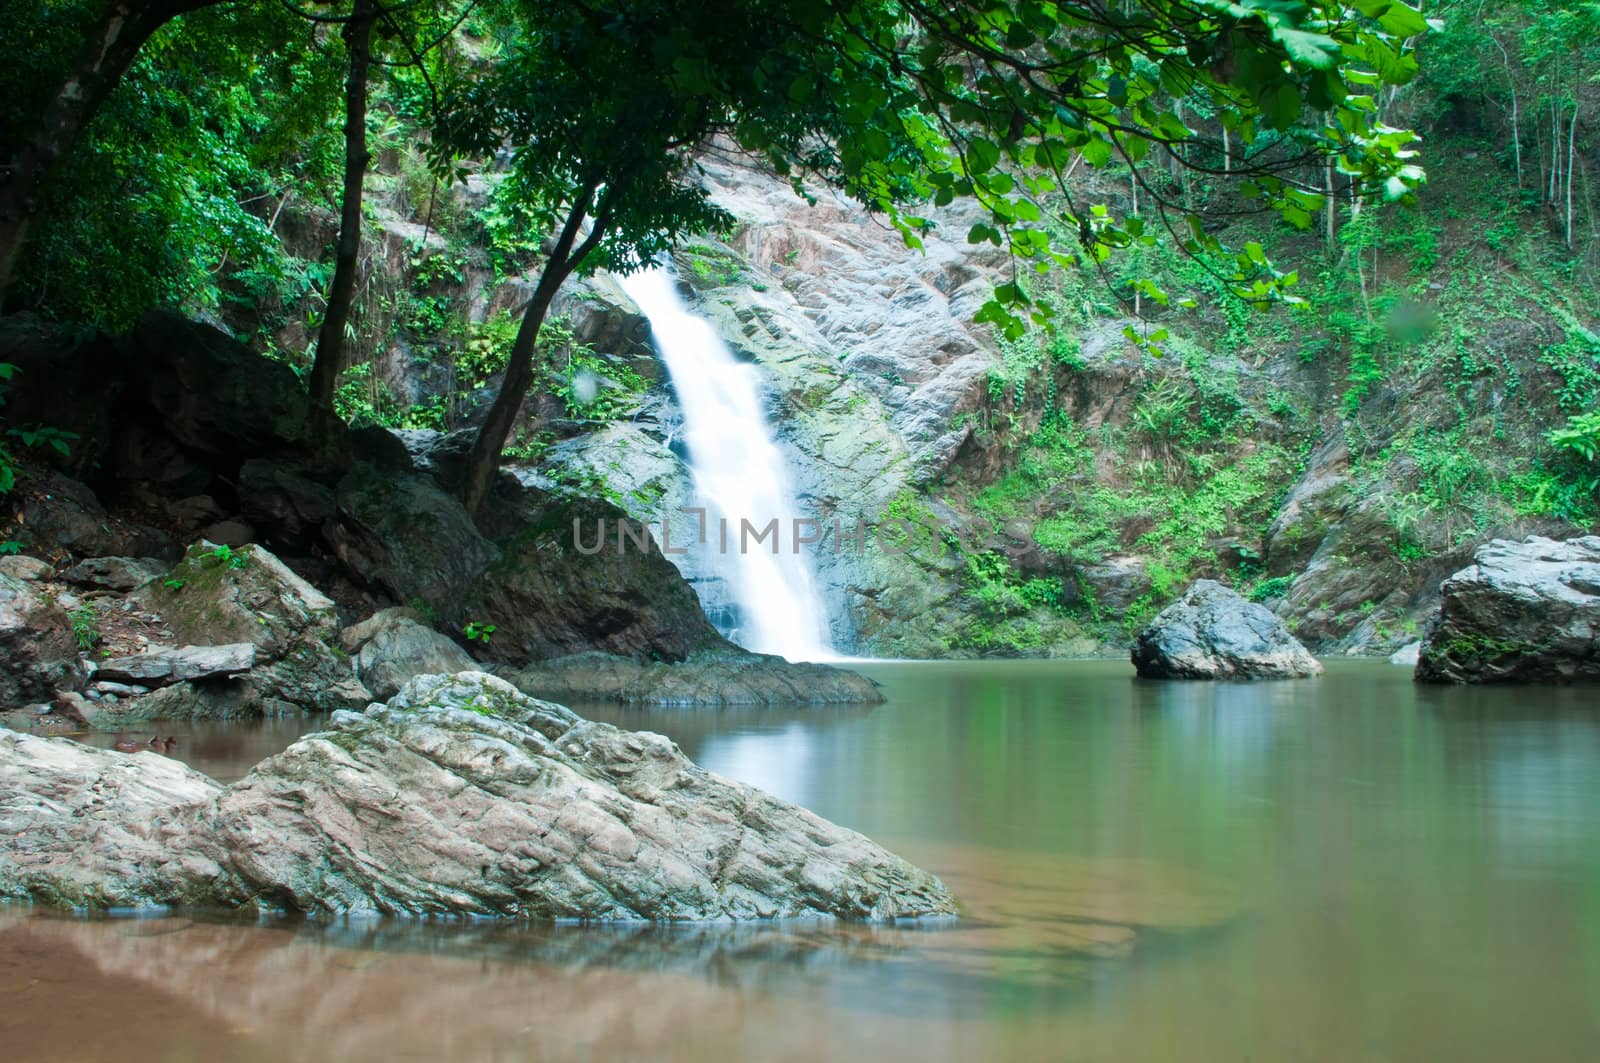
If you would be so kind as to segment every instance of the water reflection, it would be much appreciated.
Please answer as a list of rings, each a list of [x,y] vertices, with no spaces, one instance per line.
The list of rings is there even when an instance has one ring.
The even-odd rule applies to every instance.
[[[74,1054],[71,1025],[27,1024],[34,979],[60,994],[152,1003],[188,1058],[393,1058],[780,1058],[1187,1060],[1587,1060],[1600,1040],[1600,721],[1593,690],[1416,689],[1403,668],[1335,661],[1321,681],[1259,684],[1165,684],[1134,681],[1122,662],[867,665],[890,699],[877,709],[653,710],[585,707],[586,714],[665,733],[709,768],[775,791],[872,836],[942,875],[966,905],[961,922],[936,930],[814,924],[697,928],[379,924],[240,926],[170,920],[148,925],[11,917],[0,933],[0,982],[14,1008],[0,1011],[0,1042],[39,1054],[102,1058],[93,1044]],[[170,1058],[138,1039],[117,1058]]]

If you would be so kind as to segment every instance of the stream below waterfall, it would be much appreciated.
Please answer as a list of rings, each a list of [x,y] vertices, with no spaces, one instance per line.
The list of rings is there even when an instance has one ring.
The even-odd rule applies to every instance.
[[[864,833],[944,877],[965,906],[955,925],[920,928],[807,923],[730,926],[568,926],[373,920],[319,926],[296,920],[82,919],[0,907],[0,1053],[5,1059],[236,1060],[780,1059],[1186,1061],[1589,1061],[1600,1043],[1600,727],[1592,689],[1427,688],[1387,663],[1331,661],[1322,680],[1245,684],[1136,681],[1125,662],[863,663],[889,699],[877,708],[651,710],[580,706],[585,715],[667,734],[704,767],[760,786]],[[180,730],[182,759],[226,779],[311,725],[283,721]]]

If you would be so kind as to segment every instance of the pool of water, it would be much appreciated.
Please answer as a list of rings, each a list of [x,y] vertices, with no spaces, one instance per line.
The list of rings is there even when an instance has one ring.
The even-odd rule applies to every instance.
[[[1591,1060],[1600,1055],[1600,690],[1416,688],[1406,670],[1379,663],[1332,661],[1323,680],[1250,684],[1148,683],[1119,662],[873,663],[860,668],[883,683],[888,702],[872,709],[718,710],[582,708],[588,715],[668,734],[704,767],[760,786],[867,834],[944,877],[965,905],[959,923],[930,929],[797,923],[747,927],[590,927],[366,921],[322,925],[187,918],[86,920],[0,907],[0,1041],[5,1059],[381,1059],[776,1058],[1155,1060]],[[288,722],[179,731],[181,758],[228,779],[305,728]]]

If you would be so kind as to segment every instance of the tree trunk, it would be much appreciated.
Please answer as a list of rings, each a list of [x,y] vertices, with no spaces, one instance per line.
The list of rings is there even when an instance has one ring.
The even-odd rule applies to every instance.
[[[336,250],[335,270],[330,283],[325,316],[318,336],[315,359],[308,383],[313,408],[326,412],[332,410],[337,377],[343,367],[344,339],[353,304],[360,249],[364,176],[369,163],[366,134],[366,119],[371,37],[378,10],[375,0],[355,0],[353,11],[342,32],[349,61],[346,87],[345,164],[341,220]]]
[[[77,144],[86,128],[134,60],[142,46],[157,29],[183,13],[214,5],[227,0],[113,0],[86,36],[82,48],[51,97],[31,135],[24,139],[15,156],[5,162],[0,179],[0,300],[7,291],[30,228],[42,208],[44,193],[59,164]]]
[[[606,223],[604,210],[597,217],[589,235],[575,252],[573,247],[597,185],[590,185],[576,197],[529,303],[511,349],[501,386],[484,422],[473,441],[460,490],[464,506],[472,516],[477,516],[488,494],[521,405],[535,378],[533,359],[540,330],[557,291],[574,270],[578,268],[602,236]]]
[[[1337,222],[1333,159],[1329,157],[1325,163],[1326,229],[1327,246],[1330,250],[1336,246],[1337,238]]]
[[[1575,135],[1578,118],[1578,105],[1575,98],[1573,115],[1569,127],[1568,139],[1565,211],[1566,215],[1565,232],[1565,243],[1570,252],[1573,245],[1573,175],[1575,160]]]

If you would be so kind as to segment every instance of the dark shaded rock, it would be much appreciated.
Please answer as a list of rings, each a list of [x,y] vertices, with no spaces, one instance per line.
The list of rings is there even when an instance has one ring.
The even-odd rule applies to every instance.
[[[0,708],[12,708],[31,703],[51,700],[58,690],[74,690],[83,686],[84,676],[71,621],[65,610],[36,584],[0,574]]]
[[[457,499],[427,475],[383,475],[370,466],[358,466],[339,484],[333,540],[338,557],[360,580],[385,591],[396,601],[424,605],[443,621],[457,627],[471,621],[496,625],[492,641],[477,651],[483,658],[514,665],[594,650],[647,659],[680,660],[694,650],[727,646],[708,621],[693,590],[648,537],[641,548],[631,539],[617,551],[615,529],[624,514],[607,502],[565,499],[504,477],[479,524],[470,519]],[[611,544],[600,554],[579,553],[572,534],[576,521],[590,538],[603,523]]]
[[[227,644],[154,649],[137,655],[100,661],[96,670],[97,688],[104,681],[162,686],[175,682],[230,675],[250,670],[255,665],[257,646],[249,642]]]
[[[64,581],[83,587],[127,593],[165,575],[169,567],[167,563],[153,558],[119,557],[88,558],[74,565],[62,575]]]
[[[694,705],[875,704],[884,700],[875,683],[853,672],[821,663],[790,662],[781,657],[755,654],[737,648],[696,652],[679,663],[647,662],[595,652],[556,659],[504,673],[503,677],[530,695],[564,701],[612,701],[630,704],[687,706]]]
[[[332,520],[336,511],[335,493],[331,488],[306,478],[273,462],[256,459],[244,463],[239,472],[239,494],[242,515],[264,532],[267,539],[275,543],[307,544],[315,540],[326,523]]]
[[[393,696],[410,679],[423,674],[448,674],[477,669],[476,663],[459,645],[424,623],[410,609],[389,609],[345,630],[340,637],[345,650],[356,654],[355,665],[358,676],[375,698],[385,700]]]
[[[130,380],[131,397],[156,414],[164,431],[181,445],[234,468],[247,459],[291,450],[309,455],[323,449],[304,387],[288,365],[258,356],[220,330],[170,312],[158,311],[145,315],[123,341],[140,372]]]
[[[1419,681],[1451,683],[1563,683],[1600,681],[1600,536],[1588,536],[1563,542],[1535,536],[1522,541],[1494,540],[1478,549],[1472,565],[1452,575],[1442,586],[1442,608],[1422,647],[1415,676]]]
[[[1176,602],[1164,609],[1136,638],[1130,655],[1139,675],[1149,678],[1215,679],[1293,678],[1320,675],[1322,667],[1271,612],[1212,580],[1199,580]]]
[[[586,721],[560,706],[535,700],[480,672],[415,679],[385,706],[334,715],[330,731],[306,736],[226,789],[173,760],[145,753],[124,754],[0,730],[0,829],[15,841],[0,851],[0,896],[60,905],[139,906],[170,904],[284,907],[314,913],[466,914],[542,918],[717,920],[823,914],[874,920],[954,914],[954,901],[939,880],[856,834],[775,797],[699,769],[666,737]]]
[[[193,530],[221,520],[226,516],[226,512],[215,498],[204,494],[195,494],[167,502],[163,508],[174,522],[186,528]]]
[[[121,730],[131,725],[153,720],[226,720],[305,715],[306,708],[277,696],[270,672],[262,677],[246,672],[227,677],[213,677],[172,683],[137,697],[118,700],[115,704],[99,703],[97,716],[90,723],[97,730]]]
[[[80,557],[118,556],[176,557],[180,546],[166,533],[144,525],[109,515],[91,489],[82,483],[60,474],[49,474],[30,481],[23,490],[24,496],[19,508],[27,539],[37,549],[52,556],[67,554]]]
[[[458,500],[427,476],[412,474],[385,474],[370,464],[359,465],[340,481],[336,492],[337,516],[330,535],[336,556],[355,577],[370,586],[380,587],[398,602],[420,602],[444,616],[452,616],[459,595],[500,553],[482,536]]]
[[[696,595],[675,566],[662,555],[653,538],[609,503],[583,499],[562,499],[537,490],[503,485],[487,523],[502,555],[467,589],[458,614],[462,619],[496,624],[492,641],[477,651],[482,658],[515,665],[595,650],[646,660],[680,661],[696,651],[729,647],[707,619]],[[608,542],[598,553],[583,554],[577,547],[574,530],[580,528],[588,544],[603,526]],[[618,540],[617,527],[623,521],[641,537]]]
[[[257,650],[256,664],[245,686],[257,690],[263,698],[281,699],[304,708],[327,709],[364,705],[370,698],[356,679],[348,659],[338,647],[338,625],[334,603],[262,547],[253,545],[227,553],[204,541],[192,547],[167,580],[144,591],[149,602],[182,642],[203,646],[250,642]]]
[[[29,313],[0,315],[0,361],[19,368],[7,385],[7,415],[12,424],[45,424],[79,434],[64,465],[76,476],[105,462],[116,416],[106,397],[109,383],[120,375],[123,360],[112,339],[92,329],[45,321]]]
[[[354,461],[363,461],[387,472],[408,473],[417,470],[404,443],[397,440],[396,434],[387,429],[376,426],[369,426],[349,432],[349,443],[351,456]]]
[[[207,490],[218,472],[217,465],[206,456],[181,445],[167,433],[160,421],[135,415],[119,417],[113,428],[102,481],[119,486],[136,484],[161,497],[182,498],[200,495]]]

